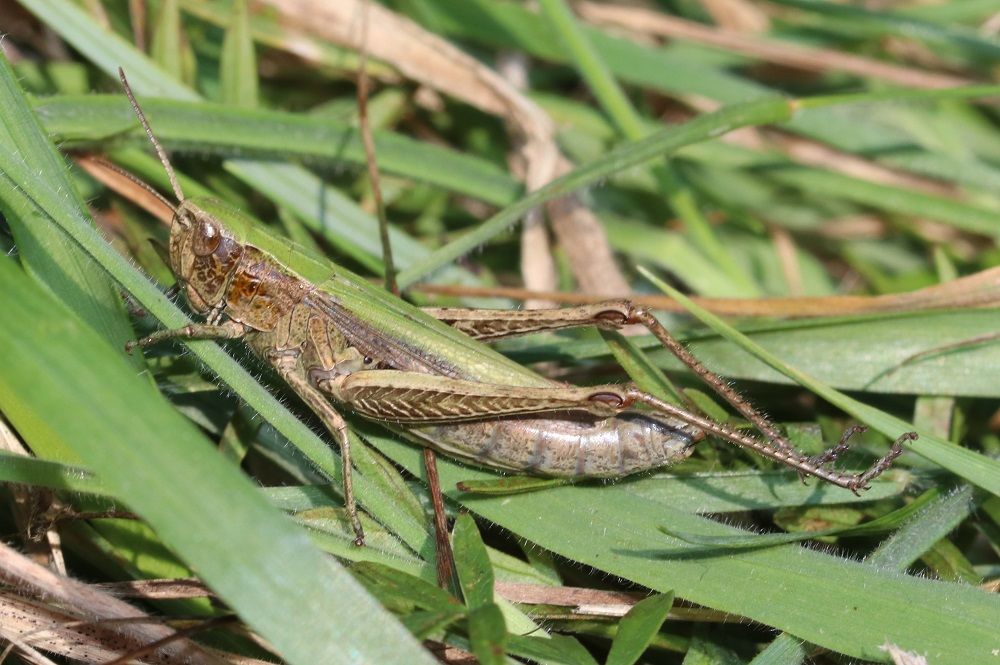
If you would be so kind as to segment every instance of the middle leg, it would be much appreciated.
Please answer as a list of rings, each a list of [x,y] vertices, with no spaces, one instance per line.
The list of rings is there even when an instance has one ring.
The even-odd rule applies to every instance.
[[[321,392],[309,382],[299,367],[299,350],[286,350],[269,353],[267,358],[279,375],[306,403],[319,418],[330,433],[337,441],[341,450],[344,499],[347,517],[355,534],[355,545],[364,546],[365,534],[359,518],[353,486],[353,468],[347,423]]]

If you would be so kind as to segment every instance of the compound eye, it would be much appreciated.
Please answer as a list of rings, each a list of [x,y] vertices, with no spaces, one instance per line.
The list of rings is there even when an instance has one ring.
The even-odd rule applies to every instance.
[[[203,218],[198,221],[193,245],[193,249],[196,255],[201,256],[205,256],[214,252],[218,247],[222,239],[221,233],[216,225],[210,221]]]

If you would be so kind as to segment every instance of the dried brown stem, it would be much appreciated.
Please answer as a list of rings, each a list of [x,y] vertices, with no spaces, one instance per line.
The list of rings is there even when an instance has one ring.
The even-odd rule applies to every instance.
[[[96,621],[111,619],[141,619],[146,623],[131,623],[107,627],[116,637],[115,650],[122,648],[133,649],[173,636],[176,631],[161,624],[138,609],[108,594],[69,578],[59,575],[31,561],[10,547],[0,543],[0,580],[27,595],[42,599],[49,603],[57,602],[77,620]],[[219,661],[187,639],[165,644],[156,651],[166,658],[174,658],[181,662],[212,664]]]
[[[640,7],[594,2],[582,2],[575,5],[581,16],[592,23],[617,25],[640,33],[695,42],[779,64],[816,72],[843,71],[867,78],[879,79],[903,86],[918,88],[947,88],[973,84],[972,80],[957,76],[903,67],[830,49],[821,49],[753,37],[723,28],[714,28]]]
[[[710,298],[692,298],[696,303],[714,313],[729,316],[806,318],[867,313],[993,307],[1000,305],[1000,268],[992,268],[954,280],[906,293],[875,296],[838,296],[746,299]],[[421,284],[413,286],[413,290],[429,294],[456,297],[496,297],[517,300],[540,298],[568,305],[596,304],[607,299],[598,296],[567,292],[551,292],[539,293],[516,288]],[[666,296],[633,295],[628,297],[633,303],[666,312],[685,312],[684,308]]]
[[[358,111],[360,131],[366,156],[366,163],[377,215],[385,272],[385,288],[394,295],[399,296],[387,217],[381,190],[379,172],[367,107],[369,87],[369,79],[367,67],[368,59],[368,50],[367,46],[370,0],[366,0],[361,9],[361,34],[359,48],[359,56],[357,94]]]

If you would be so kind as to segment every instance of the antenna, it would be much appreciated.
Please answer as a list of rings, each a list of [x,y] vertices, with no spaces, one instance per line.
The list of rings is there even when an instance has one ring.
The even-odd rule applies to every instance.
[[[149,124],[144,114],[135,98],[122,68],[118,67],[118,72],[121,83],[135,113],[143,127],[150,141],[153,145],[158,155],[160,160],[166,171],[174,193],[179,202],[183,202],[185,198],[177,180],[176,176],[163,148],[153,133]]]

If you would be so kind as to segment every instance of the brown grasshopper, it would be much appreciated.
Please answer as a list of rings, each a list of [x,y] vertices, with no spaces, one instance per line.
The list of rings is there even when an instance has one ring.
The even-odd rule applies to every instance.
[[[174,204],[154,192],[173,211],[168,259],[193,311],[205,316],[205,323],[154,333],[128,346],[146,346],[168,339],[243,339],[319,417],[342,448],[345,506],[359,546],[364,539],[351,482],[351,456],[346,424],[334,403],[367,418],[402,428],[409,437],[446,454],[483,466],[553,477],[621,477],[679,462],[690,455],[693,445],[710,434],[856,493],[889,467],[915,433],[904,434],[865,473],[849,474],[827,468],[848,446],[848,438],[862,428],[849,429],[838,444],[815,458],[804,455],[766,418],[686,350],[649,311],[625,301],[549,310],[513,311],[415,308],[321,258],[313,258],[215,200],[185,198],[170,163],[120,71],[122,82],[134,110],[164,166],[178,203]],[[641,324],[767,437],[764,441],[670,404],[630,384],[575,388],[545,379],[481,343],[528,333],[586,326],[610,330]]]

